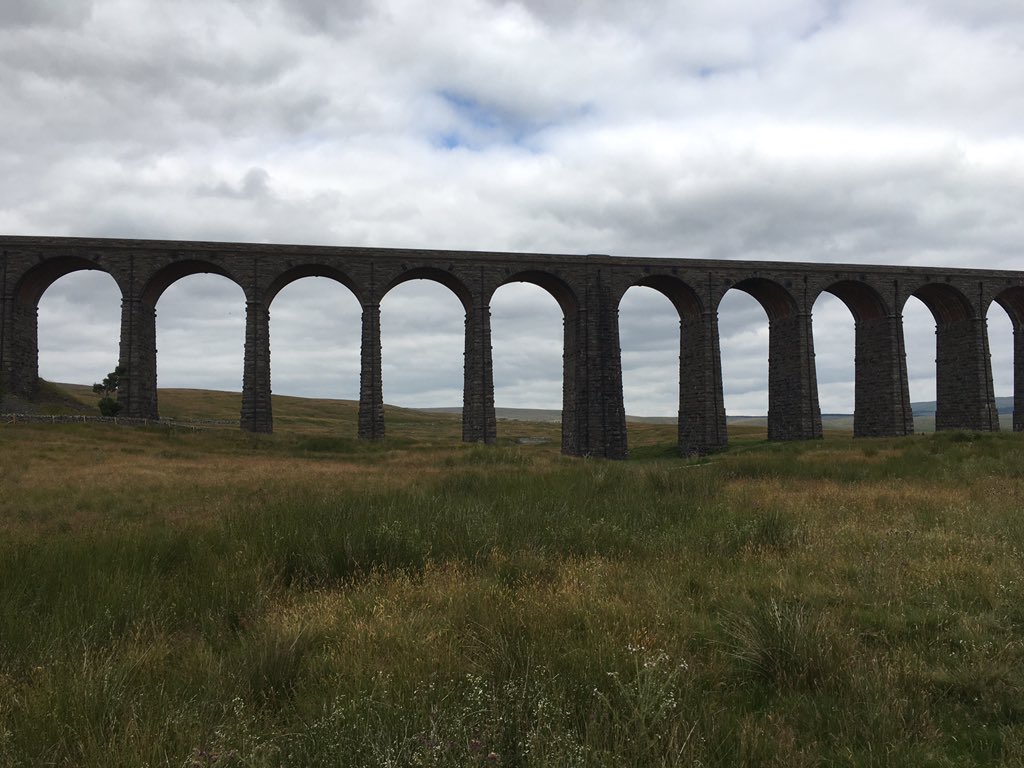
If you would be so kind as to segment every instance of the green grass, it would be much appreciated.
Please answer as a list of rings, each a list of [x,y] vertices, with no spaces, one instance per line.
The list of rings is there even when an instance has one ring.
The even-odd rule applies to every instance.
[[[557,426],[515,424],[515,433],[551,437],[546,445],[460,446],[457,419],[415,414],[389,421],[389,438],[379,445],[352,440],[353,413],[281,400],[277,434],[253,437],[234,430],[13,425],[0,428],[0,765],[125,766],[692,766],[947,766],[1014,765],[1024,761],[1024,447],[1018,435],[939,434],[906,439],[857,441],[842,435],[811,443],[767,445],[758,429],[735,432],[730,452],[687,461],[672,455],[672,427],[632,427],[633,461],[571,460],[558,455]]]

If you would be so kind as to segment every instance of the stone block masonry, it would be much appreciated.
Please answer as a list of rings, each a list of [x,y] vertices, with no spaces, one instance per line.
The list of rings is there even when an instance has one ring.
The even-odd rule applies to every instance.
[[[856,322],[854,431],[857,436],[898,436],[912,433],[902,321],[903,306],[911,295],[921,299],[936,318],[937,429],[998,430],[985,318],[993,300],[1006,309],[1014,327],[1014,430],[1024,429],[1024,272],[987,270],[514,253],[133,240],[0,236],[0,387],[29,396],[38,384],[38,303],[45,290],[63,275],[86,268],[109,272],[121,291],[120,365],[126,367],[119,396],[130,419],[158,419],[155,312],[160,294],[178,279],[194,273],[216,273],[236,282],[246,294],[246,329],[240,427],[251,432],[270,432],[273,427],[269,333],[273,299],[284,286],[307,275],[328,277],[348,286],[362,306],[359,437],[378,440],[385,436],[379,304],[390,289],[410,279],[432,279],[452,289],[465,308],[463,440],[492,444],[496,437],[490,319],[490,299],[499,287],[510,282],[531,282],[550,292],[562,310],[564,322],[562,449],[568,455],[624,458],[628,451],[623,403],[618,308],[623,294],[634,285],[650,286],[670,298],[680,317],[679,448],[683,455],[709,453],[727,445],[717,308],[728,289],[744,290],[760,302],[769,319],[769,439],[778,440],[814,439],[822,436],[811,320],[813,303],[824,291],[839,297],[849,308]]]

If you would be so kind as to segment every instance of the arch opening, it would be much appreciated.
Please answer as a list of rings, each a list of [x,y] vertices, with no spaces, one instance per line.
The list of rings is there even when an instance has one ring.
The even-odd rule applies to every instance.
[[[636,417],[675,424],[679,418],[680,338],[681,311],[693,314],[695,304],[680,291],[673,300],[662,287],[658,287],[660,282],[644,281],[627,289],[620,301],[618,315],[620,341],[623,395],[630,445],[642,445],[645,441],[657,440],[657,430],[636,421]]]
[[[496,402],[504,402],[506,395],[499,384],[514,376],[529,393],[529,403],[544,403],[531,418],[560,418],[562,453],[577,455],[584,450],[588,427],[577,403],[577,384],[578,300],[572,289],[558,276],[542,270],[525,270],[509,275],[491,298],[491,308],[498,313],[492,316],[492,324],[497,319],[497,341],[492,329],[492,347],[498,355],[494,370]],[[509,314],[518,315],[519,335],[514,337],[507,336],[505,317]],[[502,302],[514,294],[521,305],[530,307],[525,317],[520,310],[502,306]],[[552,340],[547,329],[556,324],[559,313],[562,321],[561,345]],[[511,353],[519,357],[518,374],[508,371],[504,366],[505,355]],[[555,405],[554,394],[560,390],[560,407]],[[557,311],[551,312],[550,298],[555,300]],[[538,321],[543,322],[544,332],[537,326]],[[510,349],[513,344],[518,344],[518,350]]]
[[[575,315],[578,305],[577,297],[570,287],[562,280],[553,274],[537,270],[527,270],[509,276],[502,282],[501,287],[514,283],[526,283],[534,285],[542,289],[551,295],[559,305],[564,318],[570,318]]]
[[[769,316],[761,302],[750,291],[729,289],[723,297],[718,309],[724,403],[726,412],[734,419],[743,419],[736,427],[742,432],[765,437],[768,409],[768,376]]]
[[[405,271],[390,283],[385,291],[385,296],[396,287],[412,281],[425,281],[437,283],[447,288],[459,299],[465,311],[471,311],[472,305],[472,298],[469,290],[461,280],[449,271],[433,267],[418,267]]]
[[[512,409],[530,410],[538,420],[559,422],[565,405],[564,312],[560,303],[550,290],[531,281],[504,284],[496,290],[490,301],[494,391],[495,405],[498,409],[498,437],[509,437],[515,430],[514,422],[507,421],[517,415]]]
[[[770,321],[793,315],[797,310],[796,302],[788,290],[774,281],[764,278],[749,278],[735,283],[730,290],[734,289],[746,293],[756,299],[767,315]]]
[[[922,302],[930,311],[936,324],[941,324],[973,318],[974,313],[969,302],[960,291],[951,286],[935,283],[930,283],[919,288],[913,292],[912,296]]]
[[[101,273],[114,280],[114,277],[96,262],[81,257],[67,256],[47,259],[33,268],[24,275],[15,290],[15,300],[19,305],[27,307],[36,307],[43,295],[51,285],[70,274],[83,271]]]
[[[762,278],[751,278],[736,283],[734,288],[753,297],[769,320],[766,332],[768,349],[766,421],[768,440],[792,440],[815,439],[822,437],[820,410],[817,392],[817,378],[815,373],[813,336],[809,313],[800,312],[796,300],[787,288],[773,281]],[[763,359],[762,352],[754,357]]]
[[[246,306],[244,292],[234,281],[218,274],[199,274],[191,272],[172,281],[156,294],[160,302],[156,305],[155,335],[158,352],[156,359],[156,379],[162,389],[204,389],[227,393],[209,401],[203,408],[214,408],[222,415],[215,418],[236,418],[240,411],[246,320]],[[161,417],[172,418],[198,415],[181,410],[187,406],[161,392]],[[212,418],[212,414],[200,414]]]
[[[264,296],[264,300],[268,306],[272,305],[279,293],[294,283],[309,278],[322,278],[339,283],[347,288],[349,293],[355,296],[357,302],[361,304],[363,300],[360,292],[354,281],[345,273],[335,268],[329,266],[316,264],[301,264],[290,268],[276,277],[269,285]],[[311,294],[311,298],[315,298],[321,289],[318,289]],[[305,287],[302,292],[313,290]]]
[[[118,366],[120,352],[121,292],[112,276],[105,271],[86,268],[67,272],[49,283],[38,300],[38,354],[39,376],[46,381],[87,385],[99,382]]]
[[[924,302],[915,296],[911,296],[903,306],[902,319],[905,345],[909,395],[914,411],[915,431],[934,431],[936,391],[936,318]]]
[[[990,305],[987,314],[987,328],[991,358],[993,389],[1001,428],[1016,431],[1024,431],[1024,287],[1012,287],[1000,293]]]
[[[627,294],[636,287],[650,288],[660,293],[671,302],[680,318],[684,316],[702,312],[703,305],[695,291],[689,286],[677,278],[669,275],[650,275],[638,281],[627,290]]]
[[[814,343],[818,393],[824,428],[841,429],[852,429],[856,397],[856,339],[855,318],[867,316],[884,317],[884,314],[874,314],[874,305],[863,306],[845,299],[834,290],[828,289],[815,300],[812,311],[813,321],[812,328]]]
[[[995,297],[994,302],[1002,307],[1011,321],[1014,327],[1020,328],[1024,326],[1024,287],[1018,286],[1012,286],[1002,291]]]
[[[273,292],[270,317],[270,342],[274,389],[275,394],[315,398],[359,400],[361,306],[353,292],[335,279],[311,275],[293,278]]]
[[[383,388],[387,404],[411,408],[450,408],[456,411],[463,398],[464,304],[449,286],[430,278],[411,278],[392,285],[381,302],[381,357]]]
[[[879,294],[867,284],[856,281],[848,280],[836,282],[826,288],[824,292],[830,294],[843,302],[856,322],[861,322],[881,319],[888,316],[888,310],[885,302]]]
[[[214,263],[200,260],[186,259],[175,261],[156,272],[149,280],[142,292],[141,297],[142,301],[149,306],[155,307],[163,295],[171,286],[188,277],[200,275],[214,275],[226,278],[244,292],[241,283],[224,268]],[[190,284],[205,286],[215,284],[208,282]],[[205,292],[205,288],[196,289]]]

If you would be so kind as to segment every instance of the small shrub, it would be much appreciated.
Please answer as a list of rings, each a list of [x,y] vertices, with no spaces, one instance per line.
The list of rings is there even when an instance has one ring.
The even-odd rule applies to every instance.
[[[123,405],[114,398],[108,396],[101,399],[98,404],[101,415],[105,417],[113,417],[118,415],[123,409]]]
[[[103,396],[98,405],[101,414],[106,417],[112,417],[117,415],[123,407],[116,399],[122,379],[128,371],[125,366],[119,365],[104,378],[103,382],[94,384],[92,388],[94,393]]]

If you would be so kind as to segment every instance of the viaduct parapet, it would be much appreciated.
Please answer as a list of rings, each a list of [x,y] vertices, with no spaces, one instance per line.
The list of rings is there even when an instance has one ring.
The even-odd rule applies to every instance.
[[[562,450],[569,455],[623,458],[627,452],[618,321],[619,301],[628,288],[638,285],[660,290],[678,310],[681,328],[678,439],[682,454],[711,452],[727,445],[717,308],[726,291],[736,288],[755,297],[769,316],[769,439],[776,440],[812,439],[822,436],[810,310],[821,292],[832,293],[846,304],[855,319],[855,436],[899,436],[913,432],[901,315],[906,300],[915,295],[929,308],[936,321],[936,429],[997,430],[999,421],[994,401],[986,316],[993,300],[1007,311],[1014,329],[1014,430],[1024,430],[1024,272],[989,270],[540,254],[103,239],[0,236],[0,387],[29,396],[38,382],[37,312],[39,299],[54,281],[75,270],[94,269],[110,273],[121,291],[120,363],[125,369],[119,397],[129,418],[158,419],[155,316],[158,298],[177,279],[196,273],[216,273],[240,285],[247,301],[241,427],[252,432],[272,431],[269,319],[274,296],[291,281],[310,276],[330,277],[350,289],[362,306],[359,437],[376,440],[385,436],[381,365],[380,302],[390,289],[411,279],[432,279],[450,288],[465,308],[463,440],[490,444],[496,437],[489,308],[494,290],[510,282],[533,282],[556,298],[564,317]]]

